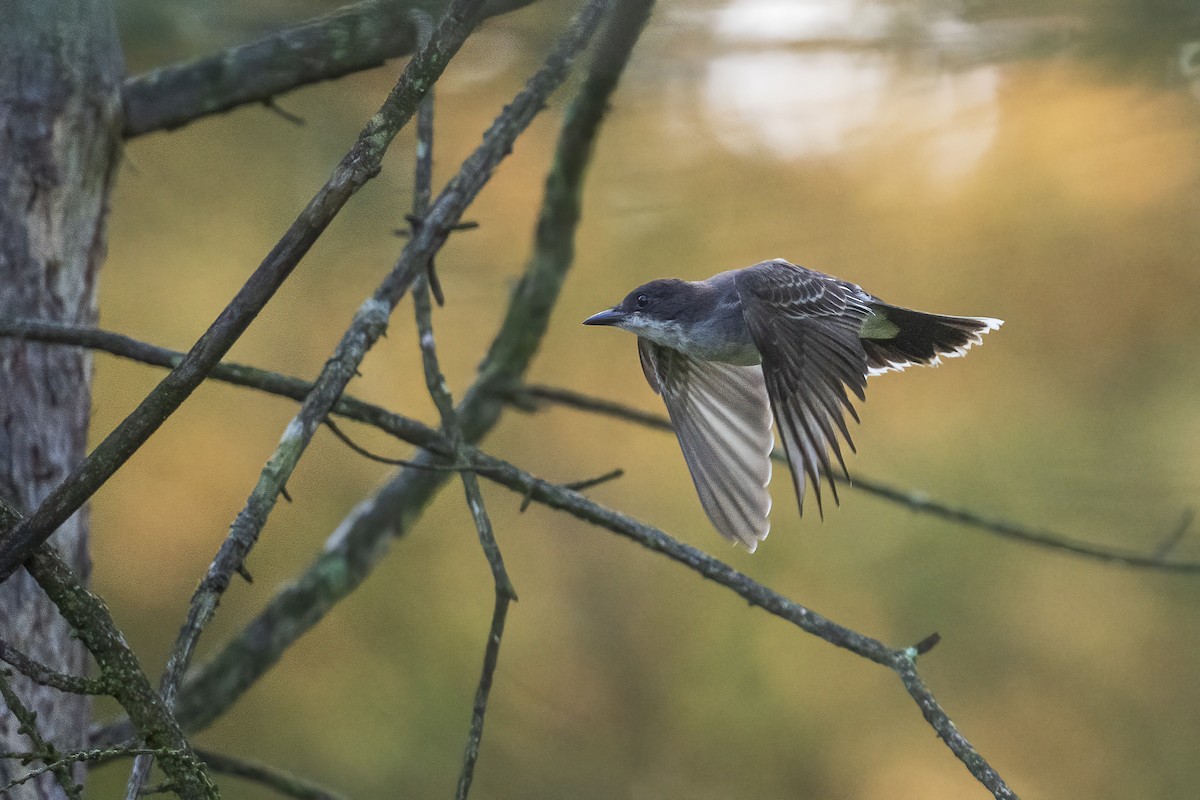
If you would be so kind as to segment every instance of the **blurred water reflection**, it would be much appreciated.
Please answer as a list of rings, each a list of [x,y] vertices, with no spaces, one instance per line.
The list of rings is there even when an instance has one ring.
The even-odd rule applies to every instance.
[[[705,88],[709,123],[723,145],[743,155],[754,155],[763,150],[787,160],[844,154],[871,137],[919,137],[924,160],[932,175],[939,178],[957,177],[975,165],[995,136],[998,116],[994,103],[998,80],[997,69],[987,67],[960,74],[908,73],[889,56],[836,52],[796,53],[773,51],[715,57],[710,63]],[[919,120],[909,113],[915,103],[928,110]]]

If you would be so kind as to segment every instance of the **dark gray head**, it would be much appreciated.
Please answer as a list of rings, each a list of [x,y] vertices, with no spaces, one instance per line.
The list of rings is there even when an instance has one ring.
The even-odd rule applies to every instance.
[[[676,320],[695,305],[691,301],[695,293],[695,284],[677,279],[659,279],[647,283],[631,291],[620,304],[608,310],[597,313],[584,320],[584,325],[606,325],[619,327],[639,333],[649,326],[656,327]],[[700,309],[694,309],[698,314]]]

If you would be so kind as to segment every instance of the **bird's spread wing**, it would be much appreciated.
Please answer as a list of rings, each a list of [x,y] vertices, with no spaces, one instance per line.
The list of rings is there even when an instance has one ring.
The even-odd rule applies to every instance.
[[[770,454],[773,444],[770,409],[761,368],[698,360],[639,337],[638,346],[643,370],[652,388],[662,395],[704,509],[720,534],[754,551],[758,542],[768,536],[771,501],[767,487],[771,474]]]
[[[738,272],[736,283],[746,321],[761,356],[766,386],[782,440],[789,459],[797,499],[803,511],[806,475],[812,484],[821,510],[820,472],[828,474],[835,502],[838,496],[831,475],[830,449],[846,470],[837,438],[839,432],[850,448],[854,448],[843,414],[859,419],[845,389],[864,399],[868,362],[859,333],[868,314],[870,296],[855,285],[777,260]]]

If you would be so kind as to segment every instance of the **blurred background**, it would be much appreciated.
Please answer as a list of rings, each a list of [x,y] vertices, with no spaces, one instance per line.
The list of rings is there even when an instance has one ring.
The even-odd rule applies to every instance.
[[[1193,3],[1058,0],[1052,3],[663,0],[644,34],[602,133],[585,194],[576,263],[530,378],[660,411],[640,372],[631,335],[578,324],[651,277],[699,278],[777,256],[851,280],[891,302],[936,312],[1001,316],[1008,323],[965,359],[872,380],[850,470],[964,506],[1103,544],[1152,552],[1200,499],[1200,224],[1200,14]],[[622,466],[627,476],[588,492],[599,501],[655,524],[835,620],[900,647],[938,630],[944,641],[921,662],[923,675],[955,721],[1022,797],[1192,798],[1200,775],[1199,578],[1113,567],[999,539],[845,490],[841,507],[801,518],[777,469],[773,534],[754,556],[730,547],[707,523],[673,436],[569,410],[509,414],[484,447],[553,481],[579,480]],[[485,482],[486,499],[520,600],[510,613],[474,788],[478,798],[961,798],[987,795],[937,739],[892,673],[828,645],[628,542],[536,505],[519,515],[520,498]],[[354,797],[449,797],[457,778],[492,604],[491,578],[455,482],[368,580],[196,743],[287,767]],[[257,106],[130,142],[119,180],[100,295],[103,326],[186,350],[324,181],[402,68],[394,64],[278,99],[303,127]],[[295,409],[292,403],[218,385],[201,389],[93,502],[95,582],[152,674],[158,674],[195,585]],[[411,190],[412,133],[402,132],[381,175],[353,200],[237,347],[231,357],[309,379],[316,375],[356,308],[394,261]],[[468,215],[482,227],[454,236],[438,262],[449,303],[435,315],[445,372],[457,396],[471,381],[523,265],[569,85],[520,142]],[[235,583],[203,640],[205,658],[310,561],[339,520],[390,474],[320,432],[248,563],[254,584]],[[438,83],[437,181],[446,181],[557,36],[576,3],[546,0],[484,24]],[[216,50],[334,7],[318,2],[201,3],[119,2],[131,73]],[[432,423],[407,301],[350,391]],[[98,440],[162,377],[158,370],[97,358],[93,436]],[[116,796],[125,766],[94,771],[95,796]],[[258,789],[225,777],[226,797],[266,797]],[[359,439],[398,457],[407,449],[360,429]],[[1180,543],[1178,557],[1200,559],[1195,532]]]

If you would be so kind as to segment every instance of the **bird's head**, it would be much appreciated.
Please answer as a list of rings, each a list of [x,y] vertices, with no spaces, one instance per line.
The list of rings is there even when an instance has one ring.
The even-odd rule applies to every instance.
[[[666,327],[674,327],[694,284],[676,279],[658,279],[640,286],[629,293],[619,305],[593,315],[584,320],[582,324],[615,326],[652,339]]]

